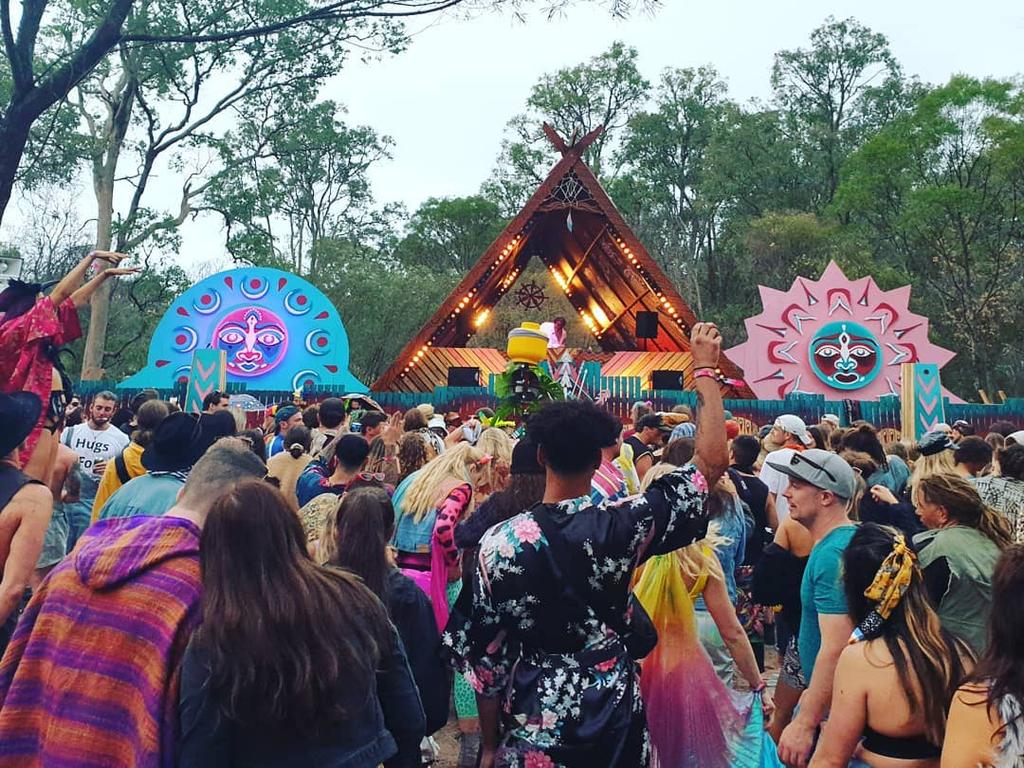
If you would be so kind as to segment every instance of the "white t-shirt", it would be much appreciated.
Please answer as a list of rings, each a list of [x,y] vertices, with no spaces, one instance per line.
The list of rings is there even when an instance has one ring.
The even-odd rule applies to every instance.
[[[109,461],[122,452],[130,444],[130,438],[121,430],[109,425],[103,430],[93,430],[84,422],[65,430],[60,440],[78,454],[80,466],[89,483],[83,477],[80,498],[94,498],[101,478],[94,471],[94,467],[98,461]]]
[[[789,515],[788,500],[782,495],[789,485],[789,476],[768,465],[769,461],[787,465],[795,451],[791,448],[783,448],[772,452],[767,455],[760,471],[759,478],[768,486],[769,492],[775,496],[776,509],[779,523]]]

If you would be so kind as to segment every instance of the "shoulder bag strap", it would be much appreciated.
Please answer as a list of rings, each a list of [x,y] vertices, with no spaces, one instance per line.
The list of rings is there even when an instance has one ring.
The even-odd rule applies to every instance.
[[[131,477],[127,468],[123,452],[115,457],[114,462],[117,475],[122,485],[128,483]]]

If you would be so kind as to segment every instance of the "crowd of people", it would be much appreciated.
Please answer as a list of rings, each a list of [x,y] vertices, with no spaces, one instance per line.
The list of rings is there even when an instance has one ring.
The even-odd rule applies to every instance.
[[[193,414],[147,390],[126,401],[109,391],[76,398],[52,350],[79,334],[77,310],[120,259],[94,253],[47,296],[40,287],[17,283],[0,295],[0,612],[0,766],[422,766],[438,758],[435,735],[455,717],[462,766],[873,766],[877,768],[1024,766],[1024,430],[997,422],[982,436],[967,422],[938,426],[913,444],[883,442],[873,425],[826,416],[814,425],[791,413],[749,435],[724,411],[717,376],[721,338],[713,324],[697,323],[690,334],[698,407],[660,413],[638,402],[625,424],[597,403],[573,400],[546,404],[518,426],[489,426],[491,413],[441,413],[428,403],[393,415],[332,396],[314,404],[283,402],[256,428],[225,393],[213,392]],[[99,258],[113,266],[87,280],[88,267]]]

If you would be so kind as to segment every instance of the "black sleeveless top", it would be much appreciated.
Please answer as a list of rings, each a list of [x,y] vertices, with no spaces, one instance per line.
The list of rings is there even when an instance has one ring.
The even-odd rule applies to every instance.
[[[38,481],[26,475],[18,469],[9,464],[4,463],[0,463],[0,510],[6,507],[11,500],[23,486],[30,484],[43,484]]]

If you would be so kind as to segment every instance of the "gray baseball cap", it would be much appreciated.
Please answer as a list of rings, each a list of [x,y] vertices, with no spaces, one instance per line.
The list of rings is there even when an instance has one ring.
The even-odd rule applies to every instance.
[[[854,497],[856,490],[856,482],[854,471],[846,461],[836,454],[818,449],[809,449],[802,452],[794,452],[787,462],[767,461],[769,466],[789,476],[803,481],[823,490],[831,491],[839,497],[848,500]]]

